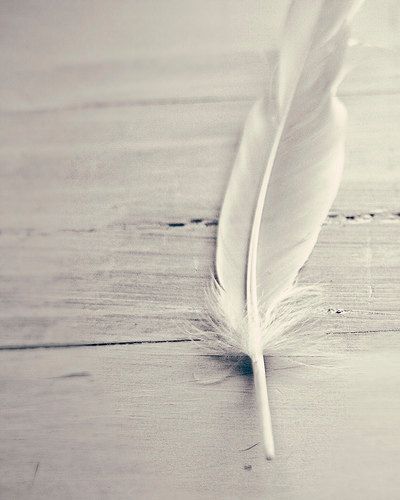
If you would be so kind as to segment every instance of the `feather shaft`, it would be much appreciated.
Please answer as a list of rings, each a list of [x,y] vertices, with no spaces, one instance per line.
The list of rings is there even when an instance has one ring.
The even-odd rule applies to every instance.
[[[263,447],[266,459],[271,461],[275,454],[274,443],[271,418],[265,369],[264,357],[261,353],[251,359],[252,364],[254,384],[258,408],[259,408],[259,413],[260,423],[263,439]]]

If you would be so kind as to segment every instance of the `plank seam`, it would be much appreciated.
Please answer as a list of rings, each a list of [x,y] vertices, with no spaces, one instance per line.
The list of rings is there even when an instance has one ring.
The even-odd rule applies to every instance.
[[[186,339],[153,340],[124,341],[97,342],[85,343],[62,343],[58,344],[54,343],[32,344],[10,345],[0,346],[0,351],[28,350],[41,349],[53,349],[91,347],[121,346],[128,345],[157,344],[179,343],[196,342],[200,339]]]
[[[125,108],[151,106],[188,105],[207,104],[253,102],[257,99],[257,96],[228,96],[224,97],[202,96],[197,98],[193,97],[187,98],[167,98],[139,99],[111,102],[104,101],[92,102],[84,102],[80,104],[73,104],[56,107],[46,107],[34,109],[0,109],[0,114],[40,114],[102,109],[117,108]],[[339,93],[339,97],[345,98],[360,97],[389,96],[395,96],[400,94],[396,89],[392,91],[344,92]]]
[[[167,344],[174,343],[179,343],[200,342],[202,339],[192,338],[184,338],[180,339],[156,340],[120,341],[101,342],[83,343],[70,343],[72,344],[62,343],[58,344],[54,343],[33,344],[9,345],[0,346],[0,351],[30,350],[41,349],[87,348],[92,347],[122,346],[129,345]],[[345,335],[352,334],[363,335],[379,333],[393,333],[400,332],[400,330],[392,329],[387,330],[377,330],[355,331],[331,332],[327,333],[327,335]]]
[[[345,213],[333,212],[329,213],[323,225],[350,225],[374,223],[400,223],[400,211],[373,211],[362,213]],[[175,228],[181,228],[195,226],[202,226],[209,227],[218,225],[218,218],[211,219],[205,218],[194,218],[185,221],[161,222],[147,221],[128,224],[124,223],[115,226],[125,230],[129,227],[136,227],[147,226]],[[10,234],[17,235],[22,234],[27,237],[34,236],[50,236],[55,233],[74,233],[78,234],[85,233],[95,233],[99,231],[99,228],[91,227],[78,229],[68,228],[57,229],[53,231],[45,231],[32,228],[22,228],[16,229],[4,228],[0,229],[0,234]],[[116,227],[112,225],[106,227]]]

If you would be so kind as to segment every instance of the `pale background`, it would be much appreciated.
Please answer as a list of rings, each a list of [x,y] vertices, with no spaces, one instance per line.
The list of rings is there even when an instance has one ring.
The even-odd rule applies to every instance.
[[[300,276],[303,283],[320,283],[327,292],[326,307],[313,327],[336,337],[341,361],[301,358],[302,367],[287,359],[267,359],[277,451],[276,461],[265,463],[259,446],[243,451],[259,441],[250,374],[230,370],[220,358],[207,356],[188,340],[182,321],[201,322],[205,312],[204,291],[212,265],[219,209],[246,112],[266,86],[286,2],[253,0],[0,1],[0,377],[0,498],[7,499],[247,498],[252,499],[395,499],[400,497],[400,374],[399,363],[400,223],[399,114],[400,106],[399,33],[400,9],[398,1],[368,0],[355,21],[354,37],[374,47],[353,52],[349,62],[359,65],[343,84],[340,92],[349,112],[347,163],[341,190],[320,235],[316,250]]]

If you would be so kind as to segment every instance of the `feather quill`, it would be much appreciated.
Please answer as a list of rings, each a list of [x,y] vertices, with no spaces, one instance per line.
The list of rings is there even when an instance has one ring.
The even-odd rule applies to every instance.
[[[213,319],[218,328],[218,343],[235,352],[248,355],[252,363],[255,389],[258,404],[266,459],[274,457],[274,445],[263,354],[269,354],[284,343],[285,330],[308,310],[303,311],[294,283],[299,271],[307,260],[315,244],[322,224],[335,197],[340,181],[344,158],[344,131],[346,116],[345,108],[334,94],[340,78],[349,35],[348,26],[350,18],[361,2],[352,0],[293,0],[290,4],[284,27],[277,69],[272,87],[252,108],[247,118],[221,211],[218,230],[216,258],[216,277],[213,288]],[[288,312],[286,304],[300,304],[296,313]]]

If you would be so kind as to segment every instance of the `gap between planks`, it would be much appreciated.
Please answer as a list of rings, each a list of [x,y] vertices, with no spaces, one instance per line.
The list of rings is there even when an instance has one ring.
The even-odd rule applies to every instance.
[[[117,108],[131,108],[136,107],[159,106],[182,105],[214,104],[225,103],[254,102],[258,99],[257,96],[247,96],[230,96],[224,97],[218,96],[208,96],[181,98],[161,98],[139,99],[125,100],[113,102],[102,101],[96,102],[85,102],[55,107],[45,107],[34,109],[18,109],[8,110],[6,109],[0,110],[0,115],[15,115],[28,114],[32,115],[39,114],[68,112],[73,111],[95,110]],[[395,90],[389,91],[377,91],[349,91],[338,94],[340,98],[385,96],[393,96],[400,95],[400,91]]]
[[[343,226],[345,225],[366,224],[375,222],[384,223],[400,223],[400,208],[399,211],[380,211],[360,213],[347,213],[333,212],[329,213],[322,226],[334,224]],[[125,223],[119,224],[124,227],[128,226],[142,226],[143,223],[157,227],[168,227],[175,228],[195,226],[218,226],[218,218],[198,218],[194,217],[189,220],[185,220],[169,222],[161,221],[155,224],[153,221],[127,224]],[[78,229],[68,228],[63,228],[48,232],[27,227],[28,228],[20,228],[12,230],[8,228],[4,228],[0,229],[0,235],[10,233],[15,234],[26,233],[26,236],[36,235],[43,236],[49,236],[55,233],[94,233],[98,229],[91,227]]]
[[[146,340],[96,342],[82,343],[51,343],[12,345],[8,345],[0,346],[0,351],[36,350],[39,349],[59,349],[82,348],[99,347],[122,346],[147,345],[158,344],[198,343],[202,340],[195,338],[182,338],[180,339]],[[328,333],[327,335],[362,335],[391,333],[389,334],[400,332],[400,330],[394,329],[387,329],[385,330],[350,331],[340,331]],[[296,357],[296,355],[290,355],[289,357]],[[282,355],[278,357],[287,357],[287,356]]]

